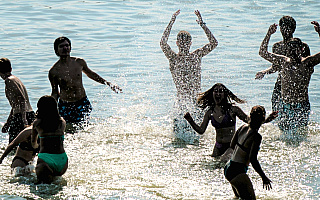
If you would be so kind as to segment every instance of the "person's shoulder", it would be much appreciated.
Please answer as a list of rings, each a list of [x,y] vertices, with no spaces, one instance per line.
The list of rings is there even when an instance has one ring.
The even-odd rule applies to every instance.
[[[239,111],[243,111],[242,110],[239,106],[232,104],[230,106],[231,111],[235,113]]]
[[[283,41],[279,41],[273,44],[273,48],[281,46],[284,44]]]
[[[86,66],[86,62],[83,58],[77,57],[72,57],[70,58],[81,66]]]
[[[50,73],[57,71],[57,68],[59,64],[60,60],[59,60],[57,61],[56,61],[50,69],[49,72]]]
[[[39,124],[41,120],[41,119],[36,118],[33,122],[32,125],[32,129],[36,128]]]
[[[71,60],[78,62],[85,62],[85,59],[84,59],[80,57],[70,57]]]
[[[19,82],[21,82],[19,78],[13,75],[9,76],[6,80],[5,78],[5,84],[8,85],[14,84],[14,85],[18,83]]]

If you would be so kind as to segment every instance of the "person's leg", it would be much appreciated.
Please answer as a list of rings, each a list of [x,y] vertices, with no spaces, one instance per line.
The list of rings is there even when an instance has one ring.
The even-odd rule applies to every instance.
[[[230,181],[231,185],[235,188],[236,192],[238,193],[241,198],[241,199],[248,200],[254,200],[256,199],[253,186],[251,181],[247,174],[243,173],[237,176]]]
[[[12,161],[11,168],[21,167],[22,168],[28,165],[28,162],[24,159],[16,156]]]
[[[67,162],[66,162],[64,167],[61,172],[57,173],[56,176],[62,176],[66,171],[68,167],[68,159]]]
[[[53,180],[53,170],[49,167],[47,163],[42,160],[43,159],[38,158],[36,169],[36,173],[38,181],[38,183],[51,183]]]

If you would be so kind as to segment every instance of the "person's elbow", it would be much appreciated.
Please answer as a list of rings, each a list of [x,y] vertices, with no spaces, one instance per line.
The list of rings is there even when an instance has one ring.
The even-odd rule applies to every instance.
[[[264,58],[265,53],[263,49],[261,47],[259,50],[259,55]]]

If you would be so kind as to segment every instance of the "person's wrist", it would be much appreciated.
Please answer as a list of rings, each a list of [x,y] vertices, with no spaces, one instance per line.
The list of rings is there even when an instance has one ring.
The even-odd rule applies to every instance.
[[[200,22],[200,23],[201,28],[204,24],[205,25],[207,24],[204,22]]]

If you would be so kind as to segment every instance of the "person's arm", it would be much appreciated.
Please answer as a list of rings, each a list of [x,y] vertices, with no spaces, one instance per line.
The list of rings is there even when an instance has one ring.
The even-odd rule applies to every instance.
[[[268,68],[264,70],[260,71],[256,73],[255,79],[257,79],[261,80],[266,74],[270,74],[274,73],[278,71],[277,68],[276,69],[273,65]]]
[[[310,23],[314,25],[315,32],[316,31],[318,34],[320,38],[320,26],[318,22],[317,21],[313,21]]]
[[[270,67],[264,70],[257,72],[256,75],[255,79],[257,79],[261,80],[265,75],[274,73],[278,71],[280,71],[281,67],[281,66],[273,64]],[[283,46],[279,43],[275,43],[272,47],[272,52],[276,54],[282,54],[281,51],[281,49],[284,49],[280,46]]]
[[[12,108],[6,122],[4,124],[1,131],[3,132],[1,133],[7,133],[9,129],[9,122],[11,121],[13,114],[13,110]]]
[[[211,114],[211,110],[210,110],[208,111],[207,111],[200,126],[197,125],[194,121],[189,112],[187,112],[184,116],[184,117],[189,123],[192,127],[197,133],[202,134],[206,131],[210,118]]]
[[[232,110],[236,115],[239,119],[246,123],[248,123],[250,119],[250,117],[245,113],[244,112],[240,107],[236,106],[232,106]]]
[[[278,112],[280,111],[273,111],[273,112],[269,114],[269,115],[265,120],[263,123],[268,123],[272,121],[277,117],[278,117]]]
[[[51,96],[53,96],[54,97],[57,102],[60,96],[59,91],[59,86],[57,78],[52,74],[52,73],[50,69],[48,76],[51,86],[52,90],[51,92]]]
[[[209,41],[210,42],[201,48],[194,51],[194,53],[202,57],[206,55],[212,51],[214,49],[215,49],[218,44],[218,42],[216,38],[214,37],[212,33],[203,21],[202,17],[199,11],[197,10],[196,9],[195,14],[196,14],[198,18],[197,22],[204,31]]]
[[[26,128],[18,134],[16,138],[9,144],[3,153],[0,159],[0,164],[1,164],[4,158],[17,146],[22,142],[27,140],[27,139],[31,134],[31,127],[28,127]]]
[[[40,146],[39,145],[37,141],[38,139],[38,133],[36,129],[37,128],[35,128],[38,123],[38,122],[36,119],[33,123],[32,127],[31,136],[31,143],[33,148],[36,149]]]
[[[119,86],[115,85],[108,81],[107,81],[95,72],[90,69],[84,59],[78,58],[77,57],[77,61],[83,68],[83,72],[91,79],[99,83],[110,86],[110,87],[113,91],[117,93],[122,92],[122,90]]]
[[[165,55],[168,59],[172,59],[175,55],[175,54],[167,42],[173,25],[176,19],[176,18],[180,13],[180,9],[173,14],[171,19],[165,30],[163,34],[160,42],[160,46]]]
[[[286,57],[285,56],[279,55],[272,53],[268,52],[268,44],[270,40],[271,35],[275,33],[277,28],[277,26],[276,24],[272,24],[269,28],[267,33],[264,39],[261,44],[259,51],[259,55],[263,58],[275,65],[283,66],[282,65],[286,60],[285,61]]]
[[[263,181],[263,188],[265,188],[268,190],[272,189],[271,183],[272,181],[268,178],[267,177],[263,171],[259,162],[257,158],[258,152],[259,151],[262,138],[261,135],[257,134],[258,135],[254,136],[253,141],[250,152],[249,156],[250,160],[250,162],[257,173],[259,174]]]

